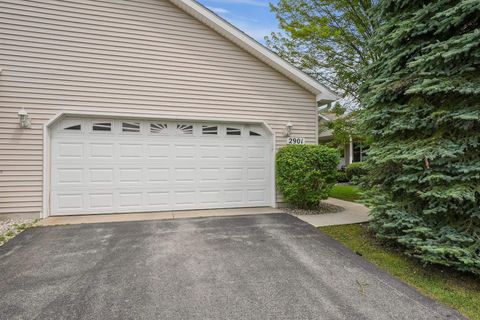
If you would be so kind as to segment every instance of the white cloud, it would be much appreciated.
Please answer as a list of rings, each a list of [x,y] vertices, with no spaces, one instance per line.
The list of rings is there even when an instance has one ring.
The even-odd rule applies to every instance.
[[[260,21],[256,19],[245,16],[235,15],[230,14],[230,20],[235,21],[235,23],[239,24],[248,23],[259,23]]]
[[[223,8],[217,7],[212,7],[208,6],[209,9],[214,12],[218,14],[226,14],[230,12],[229,10]]]
[[[269,36],[273,30],[270,28],[263,28],[249,27],[247,28],[243,28],[242,32],[243,31],[253,38],[262,43],[264,43],[264,37],[268,35]]]

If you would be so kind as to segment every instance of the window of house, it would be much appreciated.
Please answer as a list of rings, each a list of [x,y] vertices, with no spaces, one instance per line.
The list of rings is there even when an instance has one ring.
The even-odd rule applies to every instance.
[[[150,132],[156,134],[167,134],[168,132],[168,125],[164,123],[151,123],[150,126]]]
[[[122,132],[140,132],[140,123],[136,122],[122,122]]]
[[[97,122],[93,123],[93,128],[92,126],[93,131],[97,131],[110,132],[112,129],[112,123],[110,122]]]
[[[361,142],[355,142],[354,140],[353,145],[353,162],[359,162],[363,161],[363,147]]]
[[[241,134],[241,129],[239,128],[231,127],[227,127],[226,130],[226,135],[229,136],[240,136]]]
[[[251,131],[250,129],[249,134],[251,136],[263,136],[261,134],[255,131]]]
[[[218,133],[218,127],[216,126],[202,125],[202,134],[205,135],[217,135]]]
[[[181,124],[177,124],[177,134],[182,135],[193,135],[193,125]]]
[[[81,129],[81,124],[78,124],[74,125],[70,125],[64,128],[63,130],[74,131],[80,131]]]

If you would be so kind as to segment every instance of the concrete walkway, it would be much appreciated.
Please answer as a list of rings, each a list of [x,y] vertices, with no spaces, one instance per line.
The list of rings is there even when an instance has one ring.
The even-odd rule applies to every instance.
[[[277,209],[269,207],[257,207],[255,208],[217,209],[209,210],[168,211],[162,212],[129,213],[115,214],[82,215],[49,217],[38,222],[37,225],[42,226],[100,223],[113,222],[142,221],[177,219],[203,217],[215,217],[245,215],[253,215],[275,213],[283,213],[283,209]],[[361,204],[342,200],[334,198],[328,198],[324,202],[345,208],[344,211],[336,213],[315,215],[299,215],[298,218],[316,227],[323,226],[349,224],[367,222],[369,219],[368,212],[368,208]]]
[[[42,226],[68,225],[75,224],[89,224],[96,223],[117,222],[138,221],[159,220],[180,219],[187,218],[210,217],[232,216],[243,215],[252,215],[276,213],[283,213],[282,210],[269,207],[256,207],[254,208],[217,209],[207,210],[170,211],[160,212],[130,213],[114,214],[83,215],[50,217],[39,221],[37,225]]]
[[[368,209],[367,207],[361,204],[342,200],[334,198],[329,198],[323,202],[327,203],[345,208],[342,212],[326,214],[314,215],[300,215],[296,217],[316,227],[324,226],[337,225],[350,224],[366,222],[369,220]]]

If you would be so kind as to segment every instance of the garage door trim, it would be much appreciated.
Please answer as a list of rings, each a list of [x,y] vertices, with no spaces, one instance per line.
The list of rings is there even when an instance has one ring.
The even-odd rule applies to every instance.
[[[41,213],[42,218],[50,217],[51,197],[51,167],[52,163],[51,154],[51,145],[52,139],[51,128],[57,123],[67,117],[98,118],[125,119],[151,120],[178,121],[209,122],[213,123],[236,124],[249,124],[261,126],[271,137],[273,150],[276,150],[275,140],[275,133],[266,122],[244,119],[236,119],[236,120],[220,118],[188,117],[177,117],[153,115],[141,115],[129,113],[107,113],[77,112],[61,111],[44,124],[43,139],[44,146],[43,151],[43,209]],[[274,152],[270,158],[271,163],[270,168],[270,207],[276,207],[275,172]]]

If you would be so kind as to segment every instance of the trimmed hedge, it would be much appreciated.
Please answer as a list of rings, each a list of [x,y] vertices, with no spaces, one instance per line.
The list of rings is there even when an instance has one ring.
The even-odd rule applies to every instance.
[[[321,145],[288,145],[278,150],[276,158],[276,183],[286,202],[300,208],[308,209],[317,207],[322,199],[327,199],[330,190],[336,181],[337,166],[339,162],[338,150]]]
[[[358,179],[366,175],[367,174],[367,170],[364,162],[355,162],[348,165],[345,172],[347,177],[350,181]]]

